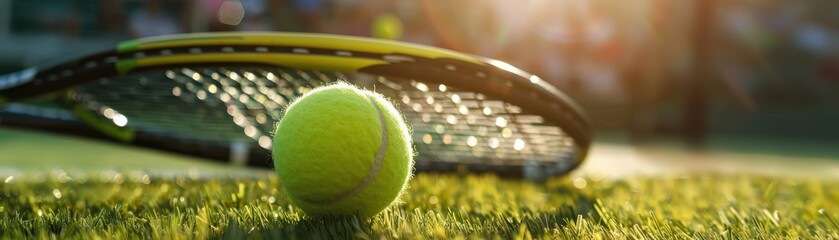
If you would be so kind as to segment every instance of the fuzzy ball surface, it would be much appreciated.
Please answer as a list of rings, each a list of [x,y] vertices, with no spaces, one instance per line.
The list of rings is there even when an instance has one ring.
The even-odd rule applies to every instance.
[[[413,152],[410,133],[404,119],[394,105],[381,95],[342,82],[311,90],[290,104],[277,126],[274,138],[273,155],[276,172],[287,195],[294,204],[308,214],[313,216],[332,215],[357,215],[368,217],[376,215],[396,201],[406,187],[413,167]]]

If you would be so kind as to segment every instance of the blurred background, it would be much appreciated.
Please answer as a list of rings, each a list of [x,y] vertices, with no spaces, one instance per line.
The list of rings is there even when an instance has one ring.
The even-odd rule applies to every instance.
[[[834,148],[839,142],[839,20],[838,1],[747,0],[719,1],[679,0],[527,0],[521,1],[493,0],[425,1],[391,0],[111,0],[104,1],[59,0],[0,0],[0,74],[97,50],[126,39],[178,33],[214,31],[274,31],[313,32],[382,37],[441,47],[502,60],[548,80],[583,105],[594,121],[599,141],[681,144],[695,148],[711,146],[797,155],[839,156],[839,151]]]

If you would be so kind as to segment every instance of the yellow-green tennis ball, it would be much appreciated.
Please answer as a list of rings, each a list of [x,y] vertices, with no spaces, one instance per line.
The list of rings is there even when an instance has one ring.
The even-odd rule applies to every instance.
[[[398,16],[391,14],[382,14],[375,19],[373,23],[372,32],[373,36],[377,38],[388,39],[393,40],[397,40],[401,38],[403,31],[403,26],[402,22]]]
[[[368,217],[377,214],[392,204],[400,195],[405,188],[413,167],[413,155],[410,134],[404,119],[394,106],[380,94],[359,89],[344,82],[332,85],[313,89],[292,103],[286,110],[277,127],[274,138],[273,155],[276,172],[287,195],[295,205],[310,215],[358,215]]]

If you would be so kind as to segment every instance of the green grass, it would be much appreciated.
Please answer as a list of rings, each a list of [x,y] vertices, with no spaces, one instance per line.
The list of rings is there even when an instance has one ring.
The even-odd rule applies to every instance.
[[[823,180],[724,175],[704,175],[673,177],[639,177],[626,180],[574,178],[557,178],[541,184],[497,178],[493,176],[420,174],[414,177],[401,203],[370,219],[347,217],[310,218],[290,204],[272,173],[262,172],[249,179],[211,179],[149,177],[143,172],[71,174],[55,170],[46,175],[28,174],[23,177],[0,179],[0,237],[10,239],[33,238],[144,239],[247,238],[264,239],[287,238],[321,239],[330,238],[409,238],[432,239],[467,238],[652,239],[775,239],[806,238],[839,239],[839,192],[835,188],[839,180]]]
[[[0,129],[0,239],[38,238],[43,239],[83,238],[88,239],[200,239],[205,238],[306,239],[353,238],[370,239],[393,238],[439,239],[462,238],[629,239],[698,239],[839,239],[839,178],[835,177],[834,150],[808,146],[749,141],[717,142],[713,154],[704,154],[700,161],[676,147],[652,148],[624,148],[619,144],[596,146],[587,164],[572,177],[554,178],[544,184],[482,176],[418,174],[400,203],[371,219],[344,217],[310,218],[289,203],[272,172],[236,168],[172,154],[100,142],[11,129]],[[610,169],[639,169],[628,164],[676,165],[687,171],[663,170],[645,177],[622,174],[620,179],[599,177],[608,175]],[[729,163],[734,170],[725,173],[696,169],[700,166],[722,166]],[[771,151],[766,154],[749,155],[725,153],[743,149],[753,152]],[[799,154],[803,149],[825,159],[806,159]],[[654,159],[649,162],[634,162],[622,154],[635,154],[637,158]],[[752,151],[738,142],[759,146],[762,151]],[[782,171],[755,171],[771,165]],[[592,178],[576,178],[587,174]]]

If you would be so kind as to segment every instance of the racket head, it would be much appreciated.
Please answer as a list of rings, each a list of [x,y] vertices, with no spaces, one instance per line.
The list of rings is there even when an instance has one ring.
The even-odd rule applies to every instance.
[[[115,48],[38,72],[30,81],[0,92],[7,99],[18,99],[44,92],[67,90],[65,100],[80,119],[105,134],[127,142],[157,142],[197,149],[226,149],[213,157],[230,158],[235,154],[252,162],[270,164],[269,154],[255,160],[250,155],[268,150],[274,122],[278,120],[285,105],[309,89],[336,81],[345,81],[382,93],[396,102],[413,128],[413,139],[417,149],[417,168],[442,171],[461,170],[499,172],[510,171],[512,175],[557,175],[573,169],[584,160],[591,140],[591,131],[584,113],[566,96],[543,80],[503,62],[431,47],[384,40],[317,34],[245,33],[216,33],[179,35],[128,41]]]

